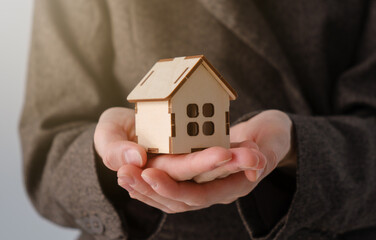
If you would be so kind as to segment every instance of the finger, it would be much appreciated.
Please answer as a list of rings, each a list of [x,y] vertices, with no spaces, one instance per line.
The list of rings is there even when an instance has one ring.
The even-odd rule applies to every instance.
[[[211,181],[222,176],[222,178],[226,177],[231,174],[230,173],[227,169],[228,168],[220,167],[218,168],[217,168],[208,172],[207,172],[200,174],[193,178],[193,180],[197,183],[202,183]]]
[[[230,128],[230,142],[241,142],[243,141],[252,139],[253,140],[252,136],[249,136],[248,133],[249,132],[247,126],[246,122],[241,122]]]
[[[189,180],[198,175],[204,172],[209,171],[227,163],[232,160],[232,152],[228,149],[223,148],[219,147],[212,147],[202,151],[189,154],[179,155],[160,155],[148,161],[147,167],[152,168],[157,168],[167,173],[174,179],[180,181]]]
[[[266,148],[262,148],[261,147],[260,152],[262,152],[266,160],[266,165],[264,169],[265,170],[258,174],[265,175],[266,175],[273,171],[277,166],[278,164],[278,160],[276,155],[274,151],[269,149],[270,148],[264,149]]]
[[[143,166],[147,160],[145,151],[142,147],[135,143],[130,141],[134,136],[134,111],[126,108],[110,108],[103,113],[100,118],[95,131],[94,140],[95,148],[98,154],[103,160],[104,164],[109,168],[116,171],[125,163],[132,164],[139,166]]]
[[[269,171],[266,171],[268,163],[268,159],[267,158],[261,151],[257,151],[258,157],[260,160],[259,164],[256,169],[258,170],[249,170],[245,169],[244,173],[248,180],[252,182],[258,182],[264,177],[264,173]]]
[[[253,141],[247,140],[246,141],[238,142],[232,142],[231,144],[231,148],[237,148],[241,147],[252,148],[259,150],[259,146]]]
[[[133,140],[134,136],[134,111],[130,109],[124,108],[111,108],[102,113],[95,130],[94,141],[95,147],[99,155],[99,156],[103,157],[106,150],[106,146],[110,143],[121,141],[129,141]]]
[[[254,132],[253,137],[254,141],[259,145],[261,151],[266,155],[268,159],[268,163],[272,160],[280,161],[288,152],[291,147],[291,136],[292,122],[288,115],[280,111],[276,110],[268,110],[259,115],[254,117],[251,121],[255,121],[251,125],[257,126],[257,129],[252,132]],[[277,164],[279,162],[273,162],[273,164]],[[252,130],[252,127],[248,128]]]
[[[105,165],[109,168],[115,171],[118,171],[120,167],[126,164],[131,164],[139,167],[143,167],[146,163],[147,159],[147,155],[145,149],[139,145],[133,142],[129,141],[119,141],[108,144],[106,151],[102,158]]]
[[[241,151],[241,149],[236,149],[232,150],[234,155],[236,156],[235,161],[229,163],[233,165],[237,164],[241,170],[257,170],[264,169],[266,164],[266,159],[262,152],[260,151],[259,147],[255,142],[246,140],[248,141],[244,141],[239,144],[239,148],[245,148],[249,150],[247,151]]]
[[[242,148],[235,148],[231,149],[233,159],[229,162],[222,166],[208,172],[203,173],[195,177],[194,176],[194,180],[199,183],[211,181],[217,178],[222,178],[226,177],[231,174],[246,170],[254,170],[255,172],[260,169],[263,169],[265,165],[265,158],[263,158],[262,153],[254,148],[240,147]],[[243,144],[248,147],[248,142],[247,144]]]
[[[165,206],[159,203],[140,193],[135,190],[126,182],[125,182],[120,178],[119,177],[118,182],[119,186],[123,187],[124,189],[128,191],[130,197],[137,200],[142,202],[150,206],[161,210],[167,213],[173,213],[173,211]]]
[[[146,169],[143,174],[144,180],[160,195],[166,198],[173,199],[194,207],[207,207],[218,203],[227,204],[232,202],[241,196],[248,194],[254,186],[253,183],[249,182],[243,173],[233,174],[225,179],[221,179],[202,184],[198,184],[193,182],[176,182],[164,172],[157,169]]]
[[[125,188],[129,186],[133,189],[132,196],[148,204],[153,204],[151,205],[160,208],[158,209],[164,208],[164,210],[170,213],[175,212],[182,212],[187,211],[193,209],[184,203],[171,199],[169,199],[164,197],[155,192],[152,188],[148,183],[144,181],[143,177],[141,177],[143,170],[131,165],[124,165],[118,172],[118,180],[119,184]]]

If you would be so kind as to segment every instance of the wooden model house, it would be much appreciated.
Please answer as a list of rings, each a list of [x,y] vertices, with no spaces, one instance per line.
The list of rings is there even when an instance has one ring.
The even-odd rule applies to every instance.
[[[135,103],[135,128],[138,143],[151,153],[188,153],[214,146],[229,148],[229,102],[237,97],[236,93],[207,60],[203,55],[159,60],[132,91],[127,98],[129,102]]]

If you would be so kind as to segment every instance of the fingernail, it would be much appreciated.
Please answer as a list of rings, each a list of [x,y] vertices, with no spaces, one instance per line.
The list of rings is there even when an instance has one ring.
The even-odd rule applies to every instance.
[[[143,174],[141,175],[145,182],[147,182],[152,188],[156,188],[158,185],[155,181],[150,178],[149,176]]]
[[[257,153],[255,151],[254,157],[256,161],[256,163],[252,166],[246,167],[242,167],[239,169],[244,170],[256,170],[260,169],[258,167],[260,160],[260,159]]]
[[[257,170],[256,179],[256,180],[260,180],[259,179],[263,173],[264,171],[264,169],[259,169],[261,170]]]
[[[232,160],[232,158],[225,160],[217,163],[215,166],[216,167],[222,166]]]
[[[127,184],[131,186],[135,184],[135,182],[134,178],[130,176],[125,175],[123,176],[119,176],[118,181],[119,185],[123,184]]]
[[[138,151],[134,149],[127,149],[125,153],[125,162],[128,164],[132,164],[138,166],[142,166],[142,158]]]
[[[255,157],[257,160],[256,159],[256,164],[254,166],[256,169],[258,165],[259,165],[260,161],[259,153],[258,150],[256,150],[252,149],[253,153],[254,151]]]

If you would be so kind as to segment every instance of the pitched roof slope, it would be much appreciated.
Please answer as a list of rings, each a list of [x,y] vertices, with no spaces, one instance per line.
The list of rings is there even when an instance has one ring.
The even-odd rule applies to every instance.
[[[220,84],[229,95],[231,100],[236,99],[237,95],[235,91],[223,78],[206,59],[202,54],[198,56],[182,57],[159,60],[143,78],[127,97],[128,102],[162,100],[166,100],[170,99],[191,75],[199,65],[203,65]]]

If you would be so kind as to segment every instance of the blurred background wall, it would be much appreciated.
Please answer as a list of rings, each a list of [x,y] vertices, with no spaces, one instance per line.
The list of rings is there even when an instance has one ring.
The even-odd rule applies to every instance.
[[[0,240],[24,239],[37,240],[63,240],[75,239],[78,235],[78,231],[59,227],[41,218],[32,207],[25,193],[21,171],[22,171],[21,156],[17,127],[23,99],[25,80],[27,68],[27,59],[30,37],[32,18],[32,8],[33,1],[29,0],[0,0],[0,158]]]

